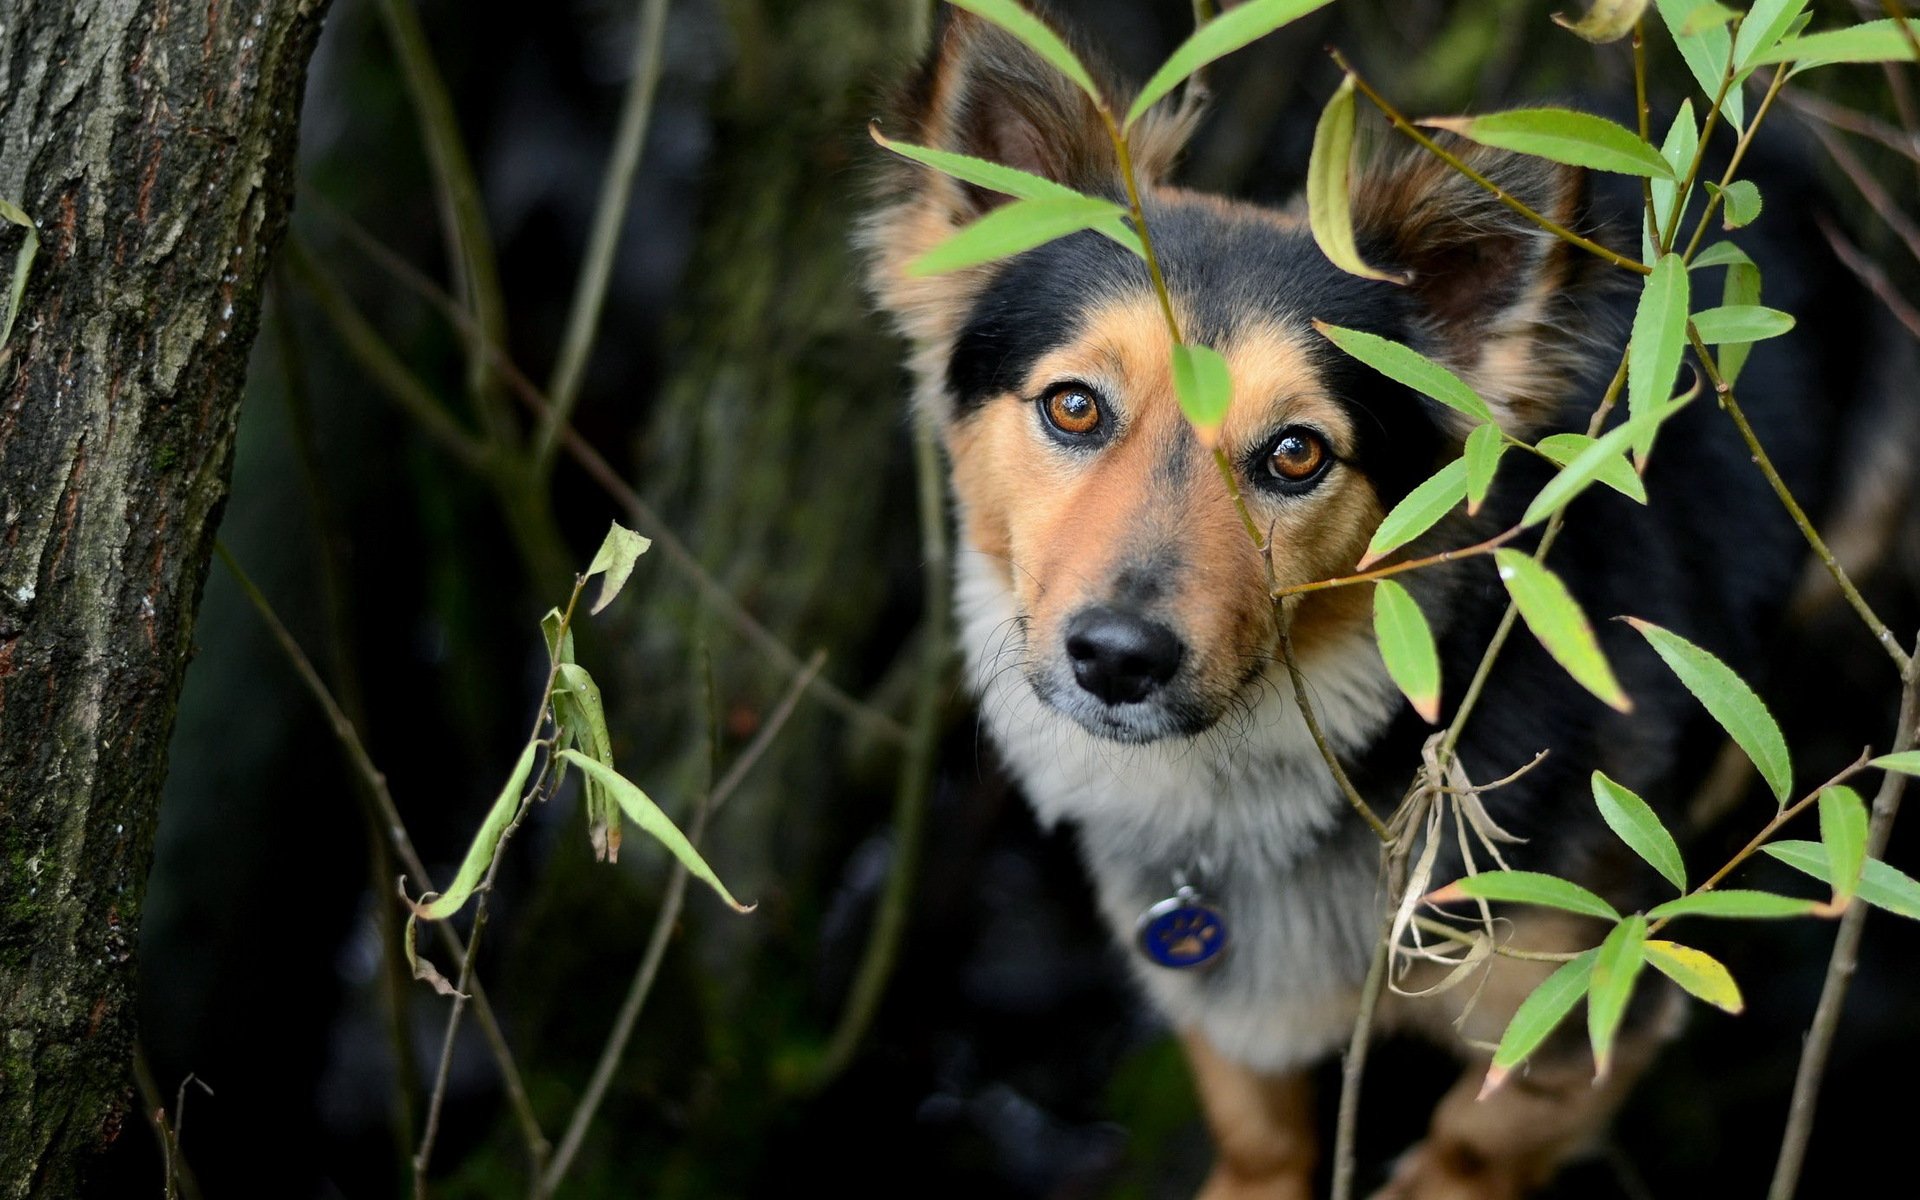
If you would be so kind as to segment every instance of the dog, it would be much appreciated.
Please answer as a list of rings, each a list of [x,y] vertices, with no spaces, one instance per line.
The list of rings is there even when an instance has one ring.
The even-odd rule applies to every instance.
[[[1218,440],[1271,551],[1264,558],[1175,397],[1167,330],[1142,261],[1094,231],[1076,234],[997,263],[922,279],[907,264],[1008,198],[911,163],[891,162],[861,231],[874,296],[909,344],[914,412],[944,447],[959,537],[954,598],[968,676],[993,743],[1043,822],[1072,825],[1100,906],[1147,997],[1182,1039],[1218,1152],[1203,1197],[1305,1200],[1320,1164],[1308,1070],[1347,1044],[1381,923],[1380,845],[1338,789],[1300,713],[1279,649],[1271,590],[1351,574],[1386,511],[1463,447],[1457,416],[1345,357],[1314,330],[1316,319],[1401,340],[1449,366],[1486,398],[1503,428],[1527,440],[1586,428],[1618,359],[1633,298],[1604,262],[1543,232],[1429,154],[1383,154],[1354,181],[1353,218],[1362,254],[1404,285],[1346,275],[1318,250],[1300,205],[1272,208],[1187,190],[1173,181],[1191,114],[1165,103],[1135,126],[1131,145],[1149,228],[1186,336],[1225,355],[1235,393]],[[1715,740],[1697,705],[1616,614],[1672,627],[1755,679],[1806,551],[1727,421],[1705,400],[1668,423],[1645,476],[1647,506],[1597,488],[1575,503],[1547,561],[1586,609],[1634,708],[1617,713],[1586,694],[1520,628],[1497,660],[1457,750],[1470,779],[1484,784],[1548,755],[1483,803],[1510,834],[1509,864],[1579,880],[1630,912],[1658,899],[1655,877],[1603,827],[1588,792],[1597,768],[1673,813],[1705,772]],[[1377,1025],[1433,1037],[1467,1064],[1379,1195],[1411,1199],[1525,1196],[1594,1141],[1676,1020],[1675,994],[1644,981],[1601,1081],[1574,1019],[1507,1085],[1478,1100],[1490,1045],[1552,964],[1496,956],[1477,985],[1422,998],[1419,969],[1382,998]],[[882,126],[892,136],[1009,165],[1123,203],[1124,182],[1101,115],[1076,87],[996,26],[948,9],[924,63]],[[1291,616],[1291,643],[1329,745],[1378,815],[1400,802],[1432,731],[1389,680],[1372,634],[1370,588],[1354,585],[1303,595]],[[1843,470],[1824,411],[1861,383],[1838,335],[1827,353],[1755,348],[1741,401],[1798,496],[1818,514]],[[1508,605],[1488,557],[1401,575],[1435,630],[1449,716]],[[1610,212],[1604,188],[1574,168],[1454,143],[1472,166],[1561,225],[1623,244],[1638,218],[1630,185]],[[1511,526],[1553,467],[1515,452],[1477,515],[1455,512],[1404,554],[1460,547]],[[1562,913],[1502,910],[1502,937],[1516,946],[1564,953],[1597,945],[1602,927]],[[1860,320],[1858,306],[1817,303],[1812,267],[1769,274],[1769,302],[1833,332]],[[1760,250],[1804,263],[1811,238],[1784,227]],[[1465,872],[1450,838],[1433,876],[1436,886]],[[1127,89],[1105,83],[1113,112],[1126,110]]]

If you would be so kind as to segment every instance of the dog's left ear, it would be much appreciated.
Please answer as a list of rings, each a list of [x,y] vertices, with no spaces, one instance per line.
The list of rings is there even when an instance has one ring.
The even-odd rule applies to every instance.
[[[1418,151],[1367,171],[1354,186],[1354,225],[1363,252],[1373,264],[1403,272],[1423,330],[1418,347],[1457,372],[1489,401],[1505,430],[1518,436],[1538,427],[1563,397],[1589,341],[1573,320],[1585,286],[1596,276],[1582,252],[1496,200],[1489,192],[1430,154]],[[1495,184],[1562,226],[1580,230],[1587,205],[1585,172],[1544,160],[1455,143],[1460,157]]]
[[[889,136],[1018,168],[1088,194],[1124,201],[1124,185],[1107,127],[1092,100],[1060,72],[1003,30],[965,11],[942,5],[928,59],[880,127]],[[975,270],[921,281],[906,278],[903,265],[1010,198],[903,160],[889,166],[888,193],[867,223],[863,238],[871,252],[873,289],[911,339],[923,345],[945,340],[984,274]],[[1136,125],[1132,135],[1136,175],[1144,187],[1163,179],[1179,151],[1188,123],[1161,106]],[[1125,112],[1126,96],[1103,83],[1112,112]],[[1106,78],[1098,63],[1089,63],[1096,81]]]

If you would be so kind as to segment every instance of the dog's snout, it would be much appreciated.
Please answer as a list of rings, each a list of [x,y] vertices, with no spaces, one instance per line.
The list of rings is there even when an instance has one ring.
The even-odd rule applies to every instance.
[[[1168,627],[1132,613],[1105,607],[1092,607],[1077,614],[1068,625],[1065,644],[1078,683],[1083,689],[1111,705],[1142,701],[1173,678],[1186,651],[1179,637]]]

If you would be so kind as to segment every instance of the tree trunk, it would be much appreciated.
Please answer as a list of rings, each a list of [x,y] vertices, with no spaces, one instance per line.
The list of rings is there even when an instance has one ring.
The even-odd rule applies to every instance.
[[[90,1157],[118,1134],[127,1114],[134,950],[172,724],[217,518],[227,489],[233,434],[266,262],[285,227],[302,84],[326,0],[0,0],[0,197],[26,210],[42,240],[10,338],[0,349],[0,1034],[0,1197],[72,1196]],[[23,230],[0,224],[0,288],[6,288]]]

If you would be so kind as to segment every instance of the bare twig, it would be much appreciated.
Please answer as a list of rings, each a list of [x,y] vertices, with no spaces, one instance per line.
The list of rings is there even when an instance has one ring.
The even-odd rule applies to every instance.
[[[424,889],[432,890],[431,877],[417,852],[382,773],[373,762],[358,733],[311,662],[262,593],[221,542],[214,549],[265,624],[309,692],[326,714],[331,730],[372,793],[385,822],[386,832],[406,872]],[[463,990],[471,993],[475,1014],[499,1070],[503,1086],[535,1171],[543,1165],[549,1148],[530,1103],[519,1069],[484,989],[477,977]],[[464,961],[467,947],[446,921],[431,922],[447,952]]]
[[[211,1095],[211,1088],[191,1073],[183,1079],[176,1093],[174,1115],[171,1121],[143,1045],[136,1041],[133,1057],[133,1076],[141,1098],[142,1110],[159,1143],[163,1161],[163,1193],[167,1200],[202,1200],[202,1193],[195,1176],[182,1154],[180,1140],[187,1088],[194,1083]]]
[[[564,1181],[619,1064],[651,990],[681,910],[690,874],[677,859],[641,960],[591,1076],[535,1192],[536,1198],[552,1195]],[[826,653],[820,650],[810,659],[802,673],[794,677],[779,702],[728,772],[712,790],[711,799],[697,806],[686,836],[697,849],[707,825],[742,784],[792,716],[814,675],[825,665]]]
[[[1920,228],[1901,208],[1899,204],[1844,142],[1821,124],[1811,123],[1809,127],[1826,152],[1877,215],[1899,239],[1910,255],[1920,263]]]
[[[536,470],[546,470],[551,464],[560,436],[577,402],[582,377],[596,337],[620,233],[625,222],[632,183],[641,158],[661,68],[667,0],[642,0],[636,33],[631,76],[601,190],[582,268],[578,277],[558,360],[547,390],[551,406],[541,423],[532,452]]]
[[[1276,600],[1292,596],[1364,583],[1488,553],[1508,543],[1524,531],[1525,526],[1517,525],[1481,542],[1345,576],[1275,589],[1272,594]]]
[[[1897,290],[1880,267],[1856,247],[1823,216],[1817,216],[1816,222],[1830,247],[1845,266],[1881,300],[1888,310],[1912,336],[1920,340],[1920,311]]]
[[[1768,1194],[1769,1200],[1792,1200],[1812,1131],[1820,1082],[1824,1076],[1847,991],[1856,970],[1867,907],[1856,899],[1842,916],[1820,998],[1800,1060],[1779,1158]],[[1869,858],[1883,856],[1908,781],[1905,773],[1887,770],[1874,802],[1867,844]],[[1893,749],[1896,753],[1913,749],[1916,738],[1916,720],[1920,713],[1920,646],[1908,659]]]
[[[1350,780],[1320,725],[1310,699],[1308,681],[1298,666],[1291,642],[1291,613],[1279,613],[1278,618],[1280,627],[1279,638],[1282,659],[1289,672],[1297,706],[1326,765],[1349,805],[1369,827],[1383,845],[1391,845],[1393,838],[1387,826],[1358,792]]]
[[[1797,89],[1784,94],[1784,101],[1803,117],[1873,140],[1893,152],[1920,165],[1920,141],[1894,125],[1879,118],[1839,104],[1816,94]]]

